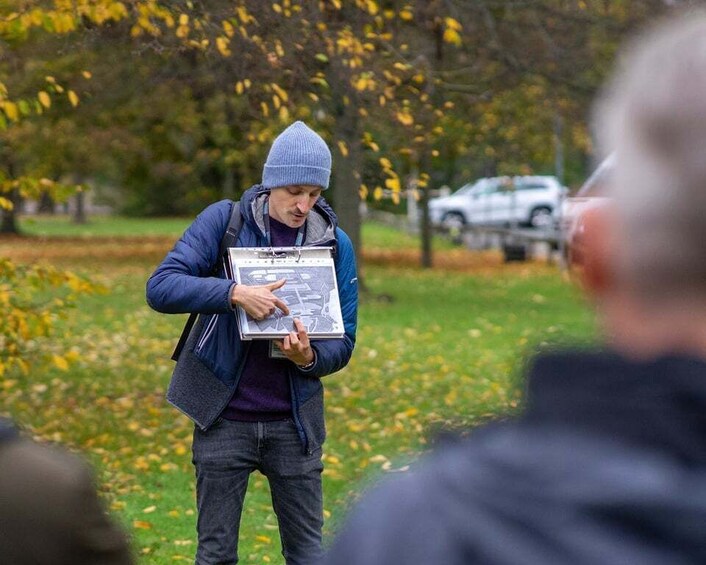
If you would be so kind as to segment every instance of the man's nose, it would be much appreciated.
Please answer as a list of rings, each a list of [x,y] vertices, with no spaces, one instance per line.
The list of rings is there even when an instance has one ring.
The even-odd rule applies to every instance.
[[[298,208],[301,212],[308,212],[310,209],[312,205],[311,199],[307,196],[308,197],[303,197],[298,199],[296,204]]]

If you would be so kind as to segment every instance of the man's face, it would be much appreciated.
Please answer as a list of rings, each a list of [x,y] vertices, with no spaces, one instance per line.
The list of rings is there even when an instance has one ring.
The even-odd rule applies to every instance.
[[[272,218],[292,228],[298,228],[303,225],[311,209],[314,205],[321,194],[322,188],[318,186],[308,185],[290,185],[272,189],[269,200],[269,213]]]

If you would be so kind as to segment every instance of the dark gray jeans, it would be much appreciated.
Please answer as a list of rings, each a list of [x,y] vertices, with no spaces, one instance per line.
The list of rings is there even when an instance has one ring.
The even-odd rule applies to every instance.
[[[284,557],[288,565],[315,563],[321,556],[322,549],[323,502],[321,476],[323,468],[320,449],[309,455],[303,453],[302,445],[293,420],[270,422],[238,422],[222,419],[205,433],[196,427],[193,440],[193,458],[196,474],[198,521],[198,545],[195,565],[230,565],[238,562],[237,550],[241,513],[250,473],[258,469],[269,481],[274,511],[277,517]]]

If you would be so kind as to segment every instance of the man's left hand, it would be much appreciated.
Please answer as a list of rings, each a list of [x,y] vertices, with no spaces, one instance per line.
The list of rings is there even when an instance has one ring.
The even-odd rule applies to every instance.
[[[299,366],[305,366],[314,361],[314,352],[311,347],[308,334],[305,327],[299,319],[295,317],[294,322],[294,331],[291,332],[281,340],[275,340],[275,343],[285,355],[290,360]]]

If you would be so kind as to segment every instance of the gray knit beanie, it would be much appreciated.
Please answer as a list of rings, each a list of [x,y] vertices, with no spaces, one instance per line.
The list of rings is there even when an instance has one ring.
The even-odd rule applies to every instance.
[[[284,130],[274,141],[270,150],[264,166],[262,184],[266,189],[298,184],[318,186],[328,189],[331,170],[331,152],[323,139],[303,122],[297,121]]]

